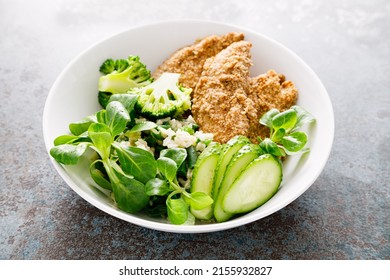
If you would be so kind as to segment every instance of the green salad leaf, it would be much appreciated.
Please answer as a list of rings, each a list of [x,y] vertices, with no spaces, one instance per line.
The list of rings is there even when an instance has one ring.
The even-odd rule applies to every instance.
[[[90,174],[95,183],[96,183],[101,187],[105,189],[113,191],[112,190],[112,188],[111,183],[107,174],[104,168],[104,166],[102,160],[97,160],[93,162],[92,162],[90,166]]]
[[[69,124],[69,129],[72,134],[76,136],[79,136],[87,131],[90,125],[90,124],[98,122],[97,121],[96,115],[91,115],[77,122],[76,122]]]
[[[167,180],[165,180],[158,178],[153,178],[146,183],[145,188],[145,192],[150,196],[163,196],[172,191],[172,187],[171,189],[169,183]]]
[[[294,130],[296,130],[306,124],[307,124],[315,122],[315,118],[307,111],[301,107],[296,105],[294,106],[292,106],[291,109],[295,110],[297,114],[297,121],[295,125]]]
[[[276,115],[272,118],[272,126],[274,130],[277,130],[282,128],[287,132],[293,128],[296,123],[297,119],[297,115],[295,110],[291,109],[282,112]]]
[[[157,171],[157,163],[153,155],[149,152],[137,147],[127,146],[129,147],[123,147],[117,144],[114,144],[114,148],[117,153],[119,160],[122,169],[126,174],[134,176],[134,178],[144,183],[148,182],[151,179],[155,178]]]
[[[64,144],[53,147],[50,151],[50,154],[56,161],[65,165],[73,165],[77,164],[80,158],[84,153],[86,150],[90,145],[89,143],[80,143],[76,144]]]
[[[167,201],[166,201],[168,217],[170,221],[174,224],[183,224],[187,221],[189,213],[189,207],[182,197],[173,199],[175,198],[168,197]]]
[[[161,157],[157,159],[157,163],[158,169],[162,176],[166,178],[169,182],[173,182],[173,181],[176,177],[176,172],[177,174],[178,167],[175,161],[167,157]]]
[[[160,157],[170,158],[172,160],[176,163],[177,167],[180,167],[183,163],[185,160],[187,156],[187,152],[186,149],[182,148],[171,148],[169,149],[165,149],[160,152]]]
[[[306,133],[298,131],[297,131],[295,132],[294,132],[285,136],[281,139],[281,143],[286,149],[287,150],[291,152],[297,152],[301,150],[306,145],[307,141],[307,137]]]
[[[135,125],[129,130],[128,131],[129,133],[145,131],[150,130],[157,127],[157,124],[153,122],[149,121],[143,121],[145,122],[138,123]]]

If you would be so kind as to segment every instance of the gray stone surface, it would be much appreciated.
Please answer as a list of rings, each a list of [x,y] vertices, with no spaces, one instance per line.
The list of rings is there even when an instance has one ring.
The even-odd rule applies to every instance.
[[[247,0],[199,1],[109,1],[101,0],[14,1],[0,0],[0,7],[0,144],[0,259],[390,259],[389,194],[390,144],[390,2],[385,0],[357,1],[334,0],[330,1],[251,1]],[[307,192],[285,208],[262,220],[234,229],[215,233],[194,235],[165,233],[138,227],[107,215],[82,199],[68,187],[54,170],[45,151],[41,127],[44,103],[53,82],[69,61],[90,45],[112,34],[136,25],[162,20],[181,18],[205,19],[232,23],[258,31],[282,43],[302,57],[320,77],[329,92],[334,108],[336,127],[334,147],[323,173]]]

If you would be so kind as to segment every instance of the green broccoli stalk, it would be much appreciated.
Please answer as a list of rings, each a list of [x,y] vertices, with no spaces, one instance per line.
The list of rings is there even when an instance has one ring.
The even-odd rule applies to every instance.
[[[130,91],[139,95],[136,105],[136,108],[142,116],[154,120],[170,116],[171,117],[178,117],[191,108],[191,103],[190,96],[192,89],[183,87],[179,85],[179,80],[180,74],[172,73],[163,73],[158,79],[142,88],[135,88]]]
[[[129,56],[129,59],[117,59],[119,60],[108,59],[100,66],[99,71],[106,75],[99,77],[98,88],[99,92],[98,99],[100,104],[105,108],[111,95],[114,94],[127,93],[130,89],[144,86],[149,84],[153,81],[150,72],[140,60],[139,56]]]

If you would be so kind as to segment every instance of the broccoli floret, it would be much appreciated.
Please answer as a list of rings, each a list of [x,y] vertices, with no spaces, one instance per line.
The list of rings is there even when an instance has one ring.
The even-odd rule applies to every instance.
[[[99,71],[104,74],[108,74],[116,70],[116,64],[114,60],[112,59],[106,59],[108,60],[104,61],[102,65],[100,66]]]
[[[98,93],[98,101],[100,105],[104,108],[106,108],[107,105],[111,96],[112,96],[112,93],[108,92],[104,92],[100,91]]]
[[[126,59],[117,59],[119,60],[108,59],[100,66],[99,71],[106,75],[99,77],[98,88],[99,91],[98,98],[99,103],[105,108],[111,95],[114,94],[125,93],[129,91],[130,89],[144,86],[150,84],[153,80],[150,72],[140,60],[139,56],[130,56]]]
[[[116,68],[115,68],[118,73],[120,73],[126,70],[129,66],[129,61],[125,59],[118,59],[117,61],[116,59],[115,65],[116,63]],[[139,58],[138,59],[139,61]]]
[[[163,73],[158,79],[145,87],[132,89],[131,92],[137,93],[139,97],[136,104],[136,108],[142,116],[153,120],[170,116],[171,117],[176,117],[181,115],[191,107],[190,94],[192,89],[183,87],[179,85],[179,81],[180,74],[172,73]]]

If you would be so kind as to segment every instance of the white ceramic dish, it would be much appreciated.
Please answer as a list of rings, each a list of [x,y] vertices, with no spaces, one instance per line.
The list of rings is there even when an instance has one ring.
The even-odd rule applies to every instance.
[[[244,32],[246,40],[251,41],[253,45],[251,52],[254,65],[251,69],[253,76],[263,73],[270,69],[274,69],[295,83],[299,91],[298,104],[313,114],[317,121],[315,125],[308,128],[310,153],[302,157],[293,155],[284,164],[284,179],[282,187],[276,195],[264,205],[250,213],[224,223],[200,224],[191,226],[183,225],[173,225],[164,220],[158,220],[137,214],[129,214],[117,209],[111,200],[91,186],[87,167],[79,166],[63,167],[51,158],[53,164],[60,175],[73,190],[93,205],[111,215],[137,225],[163,231],[183,233],[196,233],[218,231],[236,227],[261,219],[281,209],[293,201],[308,189],[318,177],[326,164],[332,146],[334,133],[334,117],[331,103],[325,88],[314,72],[294,53],[273,40],[250,30],[222,23],[186,20],[157,23],[135,27],[98,42],[71,61],[56,80],[46,100],[43,117],[43,133],[47,152],[53,145],[53,141],[57,136],[68,133],[68,123],[81,119],[101,109],[97,101],[97,82],[99,75],[98,68],[106,58],[123,58],[131,54],[140,56],[141,60],[153,71],[159,64],[178,48],[191,44],[197,39],[212,34],[223,34],[233,31]]]

